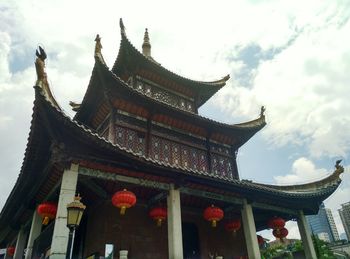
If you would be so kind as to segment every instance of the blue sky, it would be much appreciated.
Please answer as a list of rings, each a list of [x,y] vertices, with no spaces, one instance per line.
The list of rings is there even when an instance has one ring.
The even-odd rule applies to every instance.
[[[341,204],[350,200],[349,166],[350,136],[350,96],[348,88],[350,84],[350,7],[346,1],[246,1],[242,0],[217,2],[209,1],[97,1],[73,1],[3,0],[0,4],[0,139],[0,208],[2,207],[17,178],[22,161],[29,129],[34,95],[32,87],[35,81],[34,58],[35,49],[40,43],[48,52],[47,73],[54,95],[69,115],[74,115],[68,105],[70,100],[80,102],[86,89],[93,64],[94,38],[98,32],[102,38],[103,54],[107,64],[111,67],[117,55],[120,41],[119,18],[123,17],[129,39],[140,49],[145,27],[149,29],[153,57],[165,67],[183,76],[199,80],[214,80],[230,74],[231,78],[226,86],[200,109],[201,115],[228,123],[238,123],[257,118],[262,104],[266,107],[267,126],[245,145],[239,152],[238,166],[241,178],[267,183],[281,184],[306,182],[319,179],[332,172],[335,160],[342,158],[346,169],[341,186],[326,202],[326,206],[331,208],[339,231],[343,231],[337,211]],[[289,223],[290,237],[298,236],[297,226]]]

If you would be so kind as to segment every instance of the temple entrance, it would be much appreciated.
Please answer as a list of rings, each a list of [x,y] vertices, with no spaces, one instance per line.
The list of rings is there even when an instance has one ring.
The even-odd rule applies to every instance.
[[[183,248],[183,251],[184,259],[200,259],[200,255],[199,238],[197,226],[194,223],[184,222],[182,224]]]

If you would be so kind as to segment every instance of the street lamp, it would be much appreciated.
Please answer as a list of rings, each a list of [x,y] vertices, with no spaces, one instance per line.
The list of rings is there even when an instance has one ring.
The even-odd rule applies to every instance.
[[[74,198],[74,201],[68,204],[67,205],[67,226],[69,229],[69,237],[67,250],[66,257],[68,259],[72,259],[73,245],[74,244],[75,230],[79,225],[84,211],[86,207],[82,202],[80,202],[81,198],[79,195]]]

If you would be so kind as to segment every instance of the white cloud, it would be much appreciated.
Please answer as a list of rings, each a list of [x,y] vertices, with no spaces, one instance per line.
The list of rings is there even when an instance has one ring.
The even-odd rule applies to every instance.
[[[323,178],[328,174],[327,170],[322,168],[320,169],[316,168],[313,162],[304,157],[301,157],[293,162],[292,169],[291,173],[283,176],[275,176],[274,178],[278,185],[279,184],[293,184],[309,182],[322,179]]]
[[[0,208],[11,189],[20,169],[29,128],[33,96],[32,86],[35,80],[34,61],[34,50],[38,43],[42,43],[48,53],[47,70],[52,89],[60,104],[68,111],[68,100],[80,101],[87,86],[93,63],[94,37],[98,32],[102,36],[103,54],[110,67],[116,58],[120,39],[118,21],[123,16],[128,36],[137,48],[141,46],[144,27],[149,27],[153,56],[163,65],[173,71],[193,79],[210,80],[231,73],[230,83],[216,95],[212,102],[236,117],[254,118],[259,112],[259,105],[266,105],[268,125],[263,134],[271,145],[297,144],[307,146],[312,156],[347,156],[350,147],[349,138],[350,122],[348,94],[350,60],[349,7],[345,1],[257,1],[224,1],[219,4],[209,1],[195,2],[183,1],[169,2],[159,1],[119,2],[111,0],[100,3],[89,1],[54,1],[46,2],[20,0],[4,2],[0,9],[0,124],[0,155],[7,158],[0,161],[0,166],[8,170],[0,173],[1,192]],[[294,164],[290,175],[275,179],[281,182],[310,180],[325,174],[325,170],[316,168],[311,161],[301,157]],[[252,45],[260,47],[263,54],[274,53],[271,57],[257,60],[258,66],[251,69],[239,56],[242,50]],[[244,69],[248,69],[249,85],[243,85],[238,77]],[[11,69],[11,64],[22,65],[18,72]]]

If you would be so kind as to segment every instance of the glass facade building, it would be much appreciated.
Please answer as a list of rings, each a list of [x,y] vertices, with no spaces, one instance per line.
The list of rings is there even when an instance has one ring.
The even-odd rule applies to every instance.
[[[318,214],[314,215],[311,215],[306,217],[311,230],[314,235],[318,236],[318,238],[327,242],[333,242],[339,240],[339,237],[333,217],[330,209],[325,208],[325,205],[322,203],[319,210]]]

